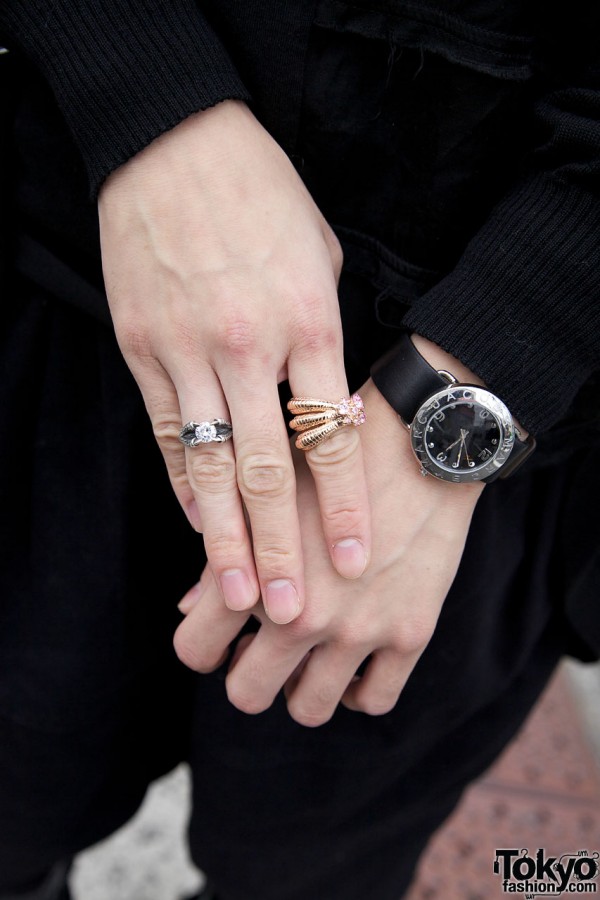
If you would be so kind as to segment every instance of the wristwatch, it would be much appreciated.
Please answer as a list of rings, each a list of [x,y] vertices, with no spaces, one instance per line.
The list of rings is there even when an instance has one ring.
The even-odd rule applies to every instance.
[[[434,369],[417,350],[409,336],[405,334],[397,345],[372,366],[371,376],[376,387],[409,428],[412,447],[423,475],[432,475],[447,482],[460,483],[479,481],[488,483],[512,474],[535,449],[534,437],[522,438],[506,405],[492,392],[478,385],[460,383],[450,372]]]

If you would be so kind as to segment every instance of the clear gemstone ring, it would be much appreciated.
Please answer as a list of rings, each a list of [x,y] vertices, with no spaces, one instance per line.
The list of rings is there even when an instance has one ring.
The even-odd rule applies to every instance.
[[[288,402],[287,407],[290,412],[294,413],[294,417],[290,423],[290,427],[299,433],[295,443],[299,449],[308,450],[318,445],[344,426],[360,426],[367,420],[362,399],[359,394],[355,393],[349,398],[342,398],[339,402],[334,402],[302,397],[294,397]]]
[[[199,423],[191,421],[184,425],[179,434],[179,440],[184,444],[189,447],[195,448],[203,444],[214,442],[223,442],[229,440],[232,436],[233,431],[231,423],[223,419],[214,419],[211,421],[204,421]]]

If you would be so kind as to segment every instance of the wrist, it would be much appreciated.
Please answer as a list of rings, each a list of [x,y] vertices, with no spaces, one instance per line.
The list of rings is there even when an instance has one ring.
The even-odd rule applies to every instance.
[[[463,383],[478,384],[485,387],[484,381],[458,359],[443,349],[438,345],[414,332],[411,336],[412,343],[421,355],[434,369],[446,371],[450,372],[458,381]]]
[[[99,192],[100,203],[109,193],[117,193],[123,183],[127,186],[133,179],[161,192],[166,175],[182,175],[188,163],[197,171],[207,170],[214,164],[214,172],[222,172],[224,161],[234,156],[236,146],[243,147],[248,140],[246,132],[249,126],[254,129],[258,123],[246,103],[241,100],[226,99],[209,108],[191,114],[168,130],[160,134],[145,147],[117,168],[106,178]]]

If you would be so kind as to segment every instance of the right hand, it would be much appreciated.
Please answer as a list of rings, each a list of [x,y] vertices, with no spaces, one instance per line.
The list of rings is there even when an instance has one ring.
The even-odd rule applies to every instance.
[[[255,615],[261,624],[256,633],[241,637],[230,664],[226,684],[229,699],[239,710],[254,714],[267,710],[284,687],[290,715],[300,724],[317,727],[331,718],[340,702],[350,709],[376,716],[391,711],[434,631],[438,617],[460,562],[473,511],[484,488],[484,483],[455,485],[421,475],[412,450],[408,431],[399,421],[395,412],[370,381],[361,389],[369,417],[368,427],[361,431],[373,517],[374,544],[371,565],[362,578],[345,582],[332,568],[321,531],[313,481],[303,459],[296,455],[298,503],[307,568],[307,603],[302,615],[288,626],[276,626],[257,608]],[[223,662],[229,646],[244,625],[245,618],[222,607],[210,571],[206,568],[200,581],[178,605],[186,617],[176,630],[175,647],[179,658],[192,669],[207,673]],[[361,678],[355,676],[366,662]]]
[[[241,101],[227,101],[182,121],[109,176],[100,193],[99,210],[103,265],[108,298],[119,345],[142,393],[175,492],[192,525],[203,532],[209,564],[227,605],[234,610],[248,610],[262,594],[269,617],[276,623],[287,623],[299,615],[304,605],[304,580],[293,465],[277,390],[278,383],[288,377],[293,394],[336,400],[349,394],[343,363],[341,324],[336,289],[342,264],[340,245],[284,153]],[[352,578],[362,574],[371,548],[368,502],[359,437],[354,428],[345,428],[307,454],[315,479],[327,549],[339,574]],[[177,439],[183,423],[223,418],[233,422],[233,442],[186,448]]]

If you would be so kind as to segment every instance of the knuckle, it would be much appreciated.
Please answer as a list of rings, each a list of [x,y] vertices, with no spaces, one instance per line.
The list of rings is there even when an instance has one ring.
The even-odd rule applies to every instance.
[[[119,336],[119,344],[123,352],[123,356],[127,359],[134,359],[139,363],[147,363],[154,360],[154,353],[150,336],[138,330],[129,330]]]
[[[390,712],[396,704],[398,698],[397,695],[392,698],[386,695],[381,695],[374,694],[364,698],[359,702],[360,707],[365,714],[372,716],[381,716]]]
[[[281,632],[281,639],[286,646],[296,646],[299,644],[312,644],[326,633],[329,623],[328,618],[322,613],[318,611],[305,609],[297,619],[282,627]]]
[[[155,416],[152,420],[152,427],[155,438],[163,451],[171,454],[176,452],[180,456],[184,448],[179,440],[179,434],[181,427],[179,420],[172,416],[168,415],[166,416]]]
[[[254,554],[257,569],[263,573],[272,573],[275,575],[284,574],[290,570],[295,561],[295,555],[291,546],[277,546],[273,545],[267,546],[255,543]]]
[[[338,304],[335,293],[324,290],[322,286],[307,284],[302,287],[300,292],[292,297],[290,305],[294,308],[293,331],[295,339],[296,351],[308,356],[323,353],[338,353],[341,361],[343,349],[343,337]]]
[[[396,633],[394,644],[402,656],[410,656],[422,653],[429,642],[433,633],[434,626],[424,619],[404,620]]]
[[[221,660],[221,653],[206,651],[200,652],[199,648],[192,636],[188,634],[184,628],[180,627],[175,633],[173,641],[175,652],[179,660],[187,667],[194,671],[205,674],[211,672],[218,667]]]
[[[358,508],[347,506],[348,507],[334,509],[324,508],[321,513],[323,522],[327,533],[334,533],[344,535],[354,534],[358,530],[357,526],[361,524],[362,520],[361,512]]]
[[[333,466],[337,467],[342,464],[352,461],[359,449],[360,440],[356,427],[343,427],[338,431],[312,449],[308,455],[310,465],[313,471],[326,470]]]
[[[166,464],[173,487],[177,490],[184,490],[188,484],[187,469],[184,449],[179,439],[180,423],[172,418],[153,418],[152,423],[153,432]]]
[[[230,488],[235,482],[235,464],[230,453],[221,447],[214,450],[207,447],[201,447],[189,454],[188,471],[190,483],[194,489],[207,493],[216,492],[222,492],[224,488]]]
[[[227,532],[210,530],[204,530],[204,545],[207,556],[213,568],[219,570],[225,568],[233,562],[237,562],[245,557],[246,553],[245,537],[242,533],[237,534],[232,530]]]
[[[353,622],[343,622],[337,626],[335,638],[335,644],[344,654],[353,658],[359,658],[366,659],[376,641],[370,635],[374,631],[372,622],[364,622],[359,619]]]
[[[293,720],[302,726],[312,728],[321,726],[331,719],[335,708],[317,709],[307,708],[301,705],[295,704],[292,700],[288,702],[288,711]]]
[[[222,352],[239,363],[256,356],[259,340],[259,329],[254,323],[240,315],[236,315],[235,318],[225,319],[221,321],[216,334],[216,343]]]
[[[329,358],[342,350],[341,330],[335,325],[328,324],[316,317],[300,319],[296,329],[297,341],[297,352],[305,358],[311,359],[326,354]]]
[[[304,704],[306,712],[311,713],[316,716],[320,716],[330,713],[335,707],[340,697],[340,691],[336,681],[332,679],[322,678],[314,688],[312,702]]]
[[[271,456],[264,454],[257,453],[243,457],[238,463],[238,480],[242,494],[251,499],[262,497],[280,497],[292,491],[295,483],[293,469],[282,460],[276,460]]]
[[[226,690],[228,699],[232,705],[242,712],[251,715],[256,715],[268,709],[272,701],[261,700],[257,692],[242,685],[236,683],[232,684],[227,679],[226,684]]]
[[[363,651],[366,657],[368,649],[373,643],[370,637],[372,626],[370,622],[363,622],[359,621],[348,623],[344,623],[339,626],[336,637],[336,644],[346,651],[355,654]]]
[[[154,360],[155,356],[153,348],[153,342],[148,331],[142,328],[137,323],[129,321],[123,321],[115,325],[115,329],[118,339],[119,345],[123,354],[127,358],[132,358],[140,362]]]

